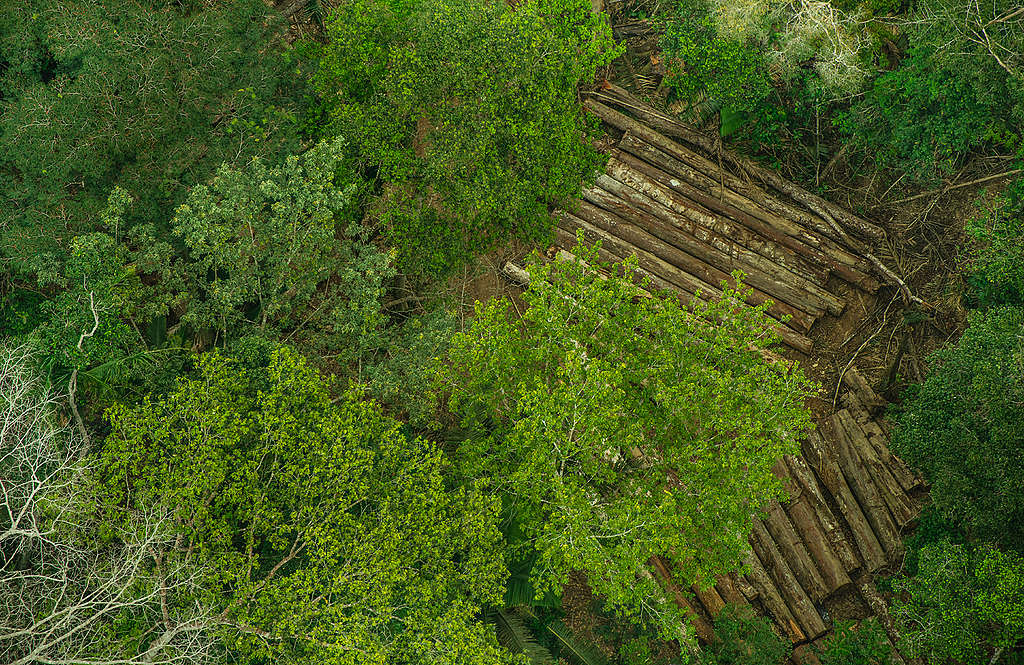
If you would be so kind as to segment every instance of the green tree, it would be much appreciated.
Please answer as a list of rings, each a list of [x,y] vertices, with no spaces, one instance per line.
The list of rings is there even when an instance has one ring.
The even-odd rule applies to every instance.
[[[715,620],[716,641],[704,651],[701,661],[701,665],[781,665],[790,654],[793,646],[775,634],[768,619],[756,615],[751,606],[727,605]]]
[[[892,649],[884,630],[876,619],[872,617],[856,625],[852,621],[840,622],[832,634],[825,638],[816,648],[822,665],[888,665],[891,661]]]
[[[326,22],[329,42],[320,52],[315,82],[328,123],[326,133],[346,136],[357,150],[357,159],[384,185],[376,211],[392,245],[400,249],[402,266],[415,271],[442,272],[512,236],[534,241],[547,237],[552,226],[550,209],[578,194],[581,181],[591,176],[603,160],[590,143],[598,124],[581,111],[576,90],[616,53],[607,21],[587,0],[528,0],[515,5],[487,0],[344,0]]]
[[[347,175],[341,164],[344,148],[342,140],[325,141],[273,168],[256,159],[241,169],[224,166],[209,184],[195,187],[170,221],[177,245],[160,240],[154,225],[126,223],[132,203],[126,190],[115,188],[95,232],[72,237],[68,255],[40,264],[37,280],[52,295],[40,308],[42,324],[29,335],[44,349],[50,371],[65,379],[75,371],[84,385],[106,388],[107,397],[168,387],[181,364],[184,346],[230,345],[247,336],[257,336],[268,342],[285,338],[308,356],[329,357],[336,369],[357,374],[391,341],[382,302],[386,285],[393,272],[391,254],[372,245],[356,221],[358,180]],[[406,372],[415,372],[415,365],[407,363]]]
[[[512,539],[538,555],[533,574],[539,592],[561,589],[571,570],[585,570],[592,587],[616,609],[677,638],[681,617],[669,607],[645,567],[651,555],[666,555],[675,565],[674,579],[684,586],[742,565],[752,518],[782,491],[770,468],[780,455],[797,451],[799,434],[809,426],[809,413],[802,403],[813,388],[800,369],[786,362],[768,362],[758,353],[773,341],[763,310],[742,306],[742,294],[729,290],[723,302],[687,309],[671,296],[642,298],[627,278],[606,279],[575,261],[531,268],[531,283],[523,298],[528,307],[519,318],[504,298],[477,305],[477,315],[466,331],[454,336],[448,358],[439,370],[438,387],[450,394],[449,406],[466,434],[453,453],[466,478],[488,478],[505,497],[508,516],[521,536]],[[588,264],[599,265],[592,249],[576,248]]]
[[[154,574],[164,566],[191,560],[207,574],[198,591],[164,599],[169,613],[193,605],[208,608],[209,621],[220,628],[226,646],[243,662],[414,663],[500,663],[508,659],[477,615],[482,605],[500,601],[504,574],[495,503],[477,489],[450,487],[441,451],[427,441],[409,438],[373,404],[352,393],[332,401],[326,382],[297,354],[282,346],[271,354],[269,367],[243,369],[218,354],[202,356],[196,379],[182,379],[171,395],[109,410],[111,432],[103,444],[96,477],[104,493],[103,511],[114,524],[129,525],[131,516],[164,507],[177,538],[154,554]],[[115,532],[100,535],[117,540]]]
[[[1013,552],[1002,552],[991,546],[954,545],[946,541],[922,549],[916,576],[897,580],[893,613],[901,634],[900,646],[909,657],[924,656],[929,662],[942,663],[950,660],[967,665],[995,664],[1024,638],[1024,558]]]
[[[975,290],[979,303],[983,306],[1005,304],[1024,305],[1024,179],[1018,179],[1009,185],[1005,191],[995,198],[990,207],[968,222],[967,229],[974,241],[970,250],[972,274],[967,280]]]
[[[285,62],[277,37],[281,27],[260,0],[241,0],[224,3],[164,2],[153,0],[12,0],[0,8],[0,208],[0,247],[19,269],[33,271],[41,255],[66,249],[70,236],[91,231],[111,189],[118,184],[138,201],[128,222],[165,222],[190,186],[204,182],[222,162],[240,164],[257,155],[275,158],[297,151],[297,133],[292,119],[298,91],[294,69]]]
[[[391,255],[370,243],[358,221],[357,179],[345,174],[342,165],[344,143],[339,139],[322,142],[303,154],[287,158],[282,165],[271,167],[256,159],[240,170],[225,165],[208,185],[196,186],[172,219],[173,232],[188,248],[177,267],[184,281],[181,321],[196,331],[215,331],[224,339],[254,332],[272,338],[284,336],[308,353],[334,352],[336,363],[344,368],[384,342],[381,336],[384,323],[381,307],[384,285],[393,274]]]
[[[893,449],[912,465],[922,470],[932,486],[931,496],[938,510],[975,537],[1024,551],[1024,463],[1019,452],[1024,444],[1024,315],[1024,309],[1005,307],[972,314],[969,327],[956,345],[938,352],[931,359],[940,365],[920,386],[912,389],[898,415],[898,424],[893,440]]]
[[[1020,147],[1024,122],[1024,23],[1013,0],[998,0],[983,5],[955,0],[924,0],[918,3],[906,29],[911,48],[896,70],[879,75],[862,100],[855,104],[841,128],[857,143],[870,150],[880,164],[902,170],[919,179],[930,179],[952,170],[969,150],[991,143],[1012,151]]]

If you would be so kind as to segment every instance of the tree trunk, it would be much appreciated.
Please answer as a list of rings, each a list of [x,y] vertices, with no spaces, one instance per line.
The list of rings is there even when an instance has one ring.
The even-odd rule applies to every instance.
[[[791,503],[790,507],[795,509],[802,505],[806,506],[806,512],[802,507],[796,512],[813,513],[825,536],[826,542],[838,560],[843,574],[836,573],[835,578],[840,581],[840,587],[848,578],[847,573],[852,574],[861,568],[861,562],[842,529],[837,518],[826,501],[824,493],[814,472],[802,456],[785,456],[784,460],[788,469],[799,487],[799,500]],[[824,570],[832,568],[823,565]]]
[[[834,446],[839,453],[839,462],[846,478],[873,531],[888,555],[894,556],[902,552],[902,544],[898,529],[877,487],[846,434],[838,415],[834,415],[822,423],[821,432]]]
[[[764,285],[773,283],[770,277],[752,271],[749,266],[737,266],[731,258],[696,237],[685,232],[686,220],[671,210],[659,205],[634,189],[607,176],[601,176],[598,181],[604,188],[590,188],[584,191],[585,200],[619,216],[658,240],[660,246],[671,248],[675,257],[681,251],[691,258],[683,258],[684,264],[677,263],[666,256],[664,258],[696,275],[708,283],[735,282],[730,273],[737,268],[746,268],[747,275],[745,279],[754,290],[751,301],[758,304],[771,300],[774,306],[770,310],[775,316],[792,315],[795,329],[806,332],[817,318],[825,313],[823,309],[810,305],[805,308],[797,308],[765,291]]]
[[[766,517],[763,521],[764,526],[775,542],[800,584],[814,602],[819,602],[825,598],[830,591],[807,547],[779,502],[773,502]]]
[[[835,460],[838,456],[834,449],[830,450],[826,448],[827,444],[818,432],[812,432],[805,441],[803,449],[808,460],[817,472],[819,478],[837,502],[839,509],[850,528],[862,558],[871,573],[887,565],[886,553],[839,466]]]
[[[758,596],[765,607],[792,642],[804,642],[807,638],[787,605],[756,554],[752,553],[747,562],[751,570],[748,579],[752,587],[757,590]]]
[[[905,492],[893,474],[878,456],[874,447],[848,411],[844,409],[834,416],[844,429],[848,440],[875,482],[898,527],[904,527],[918,517],[920,509]]]
[[[814,306],[816,310],[826,310],[837,316],[843,311],[844,303],[838,298],[810,280],[736,242],[730,237],[724,236],[713,230],[718,220],[713,214],[683,200],[672,191],[656,182],[640,171],[613,157],[607,164],[607,175],[599,176],[597,184],[633,205],[669,222],[712,249],[706,259],[728,272],[738,268],[750,273],[749,282],[755,286],[755,274],[760,289],[795,305],[804,302]]]
[[[649,279],[648,288],[676,293],[684,305],[691,302],[706,303],[706,298],[694,295],[684,284],[700,282],[688,274],[676,268],[650,253],[623,242],[570,213],[560,212],[556,229],[556,240],[564,247],[575,247],[577,229],[583,230],[586,242],[591,243],[601,240],[603,245],[598,251],[601,260],[607,262],[621,262],[625,257],[605,248],[612,248],[626,252],[625,256],[636,255],[639,263],[636,274],[629,277],[639,287],[643,278]],[[802,353],[809,354],[814,344],[809,338],[776,321],[773,330],[785,344]],[[693,287],[708,298],[719,299],[724,296],[721,291],[705,284]],[[771,353],[766,351],[763,356]]]
[[[609,92],[620,99],[636,115],[656,129],[687,141],[711,154],[718,154],[741,171],[753,175],[769,186],[797,201],[823,219],[832,218],[874,242],[884,239],[884,232],[877,226],[785,179],[777,173],[761,166],[752,160],[724,148],[719,138],[709,136],[658,112],[645,104],[620,87],[612,85]],[[827,223],[823,228],[815,229],[831,236],[838,235]]]
[[[827,628],[806,591],[801,585],[774,540],[761,522],[757,521],[754,525],[751,542],[758,557],[775,582],[782,595],[786,600],[790,611],[797,620],[808,639],[812,639],[826,632]]]
[[[612,157],[646,176],[671,191],[685,202],[700,207],[714,216],[714,226],[709,228],[757,252],[763,256],[820,285],[826,284],[829,272],[819,260],[815,265],[806,260],[799,251],[789,246],[789,244],[800,246],[805,250],[811,249],[787,235],[775,232],[759,218],[738,207],[714,197],[681,180],[670,171],[641,159],[626,151],[620,149],[612,152]],[[624,144],[628,139],[635,140],[628,133],[620,144]],[[752,209],[757,207],[748,200],[747,205]],[[637,140],[640,145],[647,145]],[[651,151],[657,150],[648,146]]]
[[[639,265],[649,272],[660,276],[674,284],[676,290],[682,290],[695,296],[699,291],[705,298],[720,299],[725,295],[720,290],[689,272],[703,272],[713,278],[718,276],[712,269],[680,250],[666,245],[644,231],[626,222],[614,214],[583,201],[576,214],[560,213],[558,225],[574,236],[577,227],[583,230],[588,242],[602,241],[603,245],[622,257],[636,253]],[[812,340],[779,322],[775,330],[784,342],[803,353],[808,353],[812,347]],[[786,312],[777,308],[768,312],[777,316]],[[751,301],[758,305],[756,298],[752,297]],[[646,248],[657,249],[656,253]],[[610,230],[614,228],[614,236]]]
[[[850,583],[850,579],[843,564],[831,546],[810,499],[805,492],[795,480],[786,477],[786,490],[790,497],[784,509],[821,577],[826,596],[832,594],[838,589]],[[788,471],[784,462],[780,459],[773,470],[781,477],[787,475]],[[788,539],[782,535],[772,533],[782,548]],[[836,536],[845,539],[836,525]],[[852,567],[856,565],[856,559],[852,557],[851,551]]]

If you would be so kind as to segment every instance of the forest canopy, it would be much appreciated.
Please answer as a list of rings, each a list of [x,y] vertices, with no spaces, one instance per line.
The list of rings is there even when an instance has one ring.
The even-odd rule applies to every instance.
[[[297,663],[404,665],[779,665],[791,656],[830,665],[882,665],[901,653],[937,665],[1017,665],[1023,654],[1024,271],[1024,10],[1008,0],[979,5],[948,0],[330,0],[10,0],[0,3],[0,662],[16,665],[187,665]],[[883,457],[928,507],[891,534],[900,566],[864,566],[840,585],[867,598],[865,608],[814,593],[804,609],[824,626],[813,638],[760,612],[775,600],[745,581],[768,544],[811,559],[847,536],[820,488],[836,480],[796,459],[853,378],[859,359],[893,407],[873,404],[871,446],[884,438],[910,467]],[[593,102],[625,83],[653,125],[701,134],[701,173],[618,182],[641,136],[602,124]],[[645,208],[644,249],[618,240],[615,210],[574,238],[563,226],[611,182]],[[850,327],[815,324],[846,305],[822,285],[859,275],[856,297],[884,303]],[[760,522],[797,505],[831,538],[820,550]],[[754,181],[769,169],[816,206],[732,207],[739,198],[770,198]],[[662,255],[699,264],[704,251],[726,262],[681,285],[652,273]],[[899,511],[859,486],[847,490],[854,506]],[[775,280],[795,299],[810,288],[803,310],[765,293]],[[687,165],[655,146],[645,148],[662,164]],[[797,586],[814,571],[794,565],[787,579]],[[800,252],[783,266],[772,257],[781,246]],[[928,206],[911,222],[895,206]],[[730,224],[735,213],[762,231]],[[852,239],[843,220],[863,221]]]

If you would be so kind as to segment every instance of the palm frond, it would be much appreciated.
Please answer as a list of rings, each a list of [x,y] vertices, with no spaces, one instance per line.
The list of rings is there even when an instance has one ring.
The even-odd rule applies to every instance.
[[[597,647],[579,641],[565,625],[560,620],[546,624],[545,629],[558,644],[560,656],[564,657],[575,665],[611,665],[609,660]],[[521,607],[516,609],[526,616],[536,619],[537,615],[531,607]]]
[[[511,652],[518,654],[524,654],[532,665],[556,665],[556,660],[548,650],[537,642],[535,637],[525,623],[523,614],[515,609],[503,609],[494,611],[488,618],[495,625],[495,631],[499,644]]]

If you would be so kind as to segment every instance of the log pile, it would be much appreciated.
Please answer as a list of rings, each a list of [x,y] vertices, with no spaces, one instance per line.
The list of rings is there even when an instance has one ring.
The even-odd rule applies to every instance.
[[[584,106],[602,120],[616,138],[606,168],[577,204],[557,214],[556,255],[570,258],[579,232],[589,244],[601,240],[600,259],[611,262],[637,257],[637,279],[648,279],[649,288],[672,291],[685,301],[721,298],[721,283],[734,284],[733,271],[742,271],[752,305],[766,304],[782,342],[800,353],[811,354],[813,326],[824,317],[839,317],[851,298],[874,293],[881,287],[873,272],[900,289],[868,250],[883,234],[876,226],[784,180],[781,176],[722,148],[718,141],[675,121],[612,85],[588,97]],[[771,620],[778,633],[795,643],[794,663],[817,663],[809,645],[832,630],[827,606],[848,594],[858,595],[873,612],[879,598],[864,597],[874,574],[899,562],[903,533],[917,519],[925,490],[923,481],[888,449],[890,428],[880,413],[886,403],[851,366],[839,377],[846,388],[838,411],[820,416],[798,454],[778,460],[773,469],[786,488],[788,500],[774,503],[753,528],[745,573],[718,577],[713,587],[678,588],[663,561],[652,559],[652,569],[672,598],[691,616],[699,639],[713,640],[713,620],[727,603],[749,603]],[[529,278],[511,263],[505,273],[521,282]]]
[[[840,592],[858,593],[873,610],[879,598],[864,596],[873,574],[897,563],[902,552],[900,535],[920,513],[923,481],[889,451],[882,423],[876,422],[853,391],[847,393],[847,407],[822,420],[804,443],[802,456],[787,456],[776,463],[774,471],[784,481],[789,500],[773,503],[765,517],[754,523],[745,575],[720,576],[712,589],[692,587],[690,599],[670,585],[672,594],[691,616],[699,617],[697,635],[708,642],[711,622],[728,602],[750,604],[770,619],[778,632],[797,645],[807,645],[827,635],[833,625],[824,607]],[[796,662],[814,662],[813,652],[805,649],[794,655]],[[660,580],[671,581],[663,564],[658,566]]]
[[[707,138],[659,114],[613,85],[598,96],[586,100],[585,106],[621,136],[611,152],[606,171],[587,189],[578,205],[557,215],[556,243],[563,249],[572,250],[580,231],[588,243],[602,241],[601,258],[616,261],[635,254],[639,265],[638,276],[648,278],[654,288],[673,290],[685,301],[721,298],[721,283],[734,284],[733,272],[741,271],[753,305],[769,303],[768,311],[783,342],[806,355],[814,347],[809,332],[820,317],[841,315],[845,307],[844,295],[856,288],[873,294],[879,287],[868,262],[857,254],[859,245],[850,233],[874,237],[881,232],[874,226],[843,211],[741,157],[718,149],[717,162],[707,155]],[[676,141],[651,127],[670,130]]]

